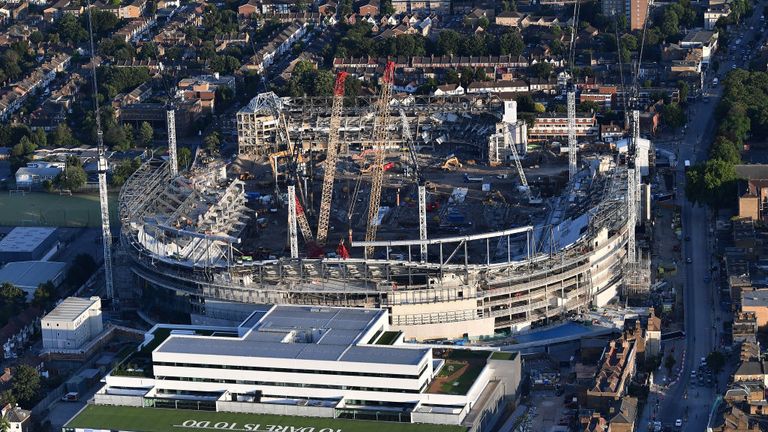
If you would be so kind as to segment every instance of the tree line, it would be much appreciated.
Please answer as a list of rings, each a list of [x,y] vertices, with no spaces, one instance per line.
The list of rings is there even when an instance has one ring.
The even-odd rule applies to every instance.
[[[731,204],[735,196],[738,177],[734,166],[741,163],[741,150],[748,139],[756,141],[764,141],[768,136],[768,73],[736,69],[728,74],[724,82],[724,93],[715,114],[720,120],[715,139],[709,151],[709,159],[692,167],[687,174],[686,194],[692,201],[708,205],[716,209]]]

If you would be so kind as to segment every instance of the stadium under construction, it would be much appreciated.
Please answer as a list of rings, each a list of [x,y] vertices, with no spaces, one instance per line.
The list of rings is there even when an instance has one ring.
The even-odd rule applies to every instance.
[[[628,157],[618,146],[604,143],[578,143],[571,137],[566,145],[548,142],[528,143],[525,121],[517,118],[515,103],[492,95],[430,97],[391,95],[386,75],[378,98],[348,98],[341,92],[330,98],[280,98],[270,93],[260,95],[238,113],[238,156],[233,162],[198,157],[190,170],[175,174],[164,160],[146,162],[126,183],[120,195],[121,253],[138,281],[119,295],[137,298],[145,311],[180,312],[178,320],[240,320],[242,304],[297,304],[388,308],[392,327],[415,339],[482,337],[501,332],[519,332],[614,300],[625,288],[625,274],[638,271],[634,250],[634,227],[639,198],[637,177],[647,166],[648,142],[641,150],[645,157]],[[648,275],[632,278],[646,285]]]

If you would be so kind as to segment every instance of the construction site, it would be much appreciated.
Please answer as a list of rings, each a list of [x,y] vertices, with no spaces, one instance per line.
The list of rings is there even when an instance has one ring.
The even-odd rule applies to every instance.
[[[389,308],[391,325],[412,339],[479,337],[523,331],[614,300],[622,292],[640,296],[650,283],[645,265],[638,261],[634,243],[641,170],[648,170],[648,145],[640,145],[636,127],[631,130],[624,149],[603,143],[577,142],[573,133],[564,142],[528,143],[526,122],[517,118],[516,103],[491,94],[437,97],[392,94],[392,66],[387,65],[378,97],[344,97],[345,72],[337,75],[335,96],[327,98],[280,98],[272,93],[260,94],[237,113],[238,157],[230,163],[212,158],[197,159],[189,171],[178,173],[171,169],[176,162],[148,161],[127,181],[120,195],[121,249],[139,282],[131,295],[142,297],[144,306],[174,308],[197,320],[234,318],[238,304],[285,303]],[[570,120],[574,117],[573,94],[568,94]]]

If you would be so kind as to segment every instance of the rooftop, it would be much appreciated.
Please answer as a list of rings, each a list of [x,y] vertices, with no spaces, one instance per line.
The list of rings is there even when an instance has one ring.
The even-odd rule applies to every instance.
[[[50,236],[54,234],[57,228],[41,227],[16,227],[7,234],[0,242],[0,252],[32,252],[38,247]]]
[[[324,308],[305,306],[277,305],[265,314],[258,311],[245,320],[240,327],[241,338],[227,338],[172,334],[154,352],[161,353],[198,354],[238,357],[277,358],[311,360],[416,365],[420,363],[429,350],[425,348],[415,349],[386,346],[373,346],[357,345],[366,342],[360,339],[385,312],[380,310],[344,308]],[[201,338],[205,338],[205,342],[201,343]]]
[[[86,311],[90,307],[97,302],[100,308],[100,297],[83,298],[73,297],[69,297],[65,299],[48,314],[44,319],[50,321],[55,321],[70,322],[74,320]]]
[[[761,307],[768,306],[768,290],[755,290],[751,291],[746,291],[742,292],[742,297],[741,301],[743,306],[752,307]]]
[[[8,282],[19,287],[36,287],[42,283],[55,280],[63,272],[66,267],[66,263],[61,262],[39,261],[22,261],[18,262],[10,262],[0,269],[0,282]]]
[[[259,430],[331,430],[343,432],[366,432],[380,430],[390,432],[459,432],[467,429],[457,426],[404,423],[360,421],[322,418],[243,414],[235,413],[143,408],[115,406],[88,405],[66,424],[65,428],[120,430],[134,432],[177,432],[184,429],[181,425],[191,419],[199,421],[207,421],[211,424],[226,422],[231,426],[237,425],[230,430],[244,430],[243,425],[260,425]]]

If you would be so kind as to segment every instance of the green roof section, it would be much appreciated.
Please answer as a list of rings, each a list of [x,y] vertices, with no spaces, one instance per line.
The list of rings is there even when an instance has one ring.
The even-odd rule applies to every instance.
[[[465,427],[455,426],[386,422],[362,421],[326,418],[248,414],[187,410],[181,410],[116,406],[88,405],[64,426],[64,431],[78,429],[95,429],[118,430],[129,432],[184,432],[185,430],[202,432],[209,431],[261,431],[280,430],[311,431],[317,432],[326,429],[336,432],[362,432],[375,431],[398,432],[467,432]],[[282,425],[284,429],[277,428]]]
[[[381,337],[379,337],[375,344],[378,345],[392,345],[403,332],[397,331],[387,331],[382,333]]]
[[[498,351],[493,353],[491,356],[491,360],[514,360],[517,356],[517,352],[512,352]]]

